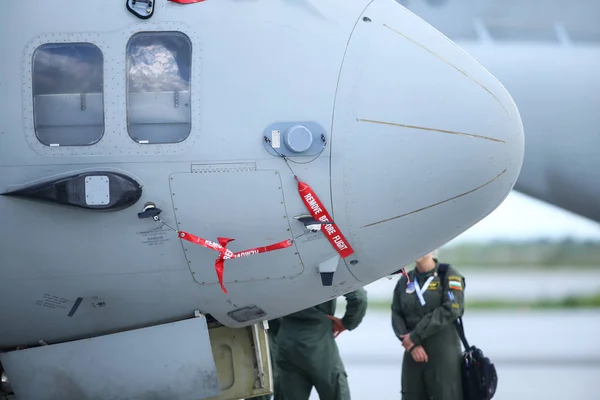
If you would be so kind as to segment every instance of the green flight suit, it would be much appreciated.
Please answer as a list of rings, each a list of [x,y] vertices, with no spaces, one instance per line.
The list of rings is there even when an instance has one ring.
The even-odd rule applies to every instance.
[[[407,273],[412,283],[416,278],[420,288],[424,290],[424,284],[430,276],[434,277],[429,286],[422,294],[426,304],[422,306],[416,292],[407,293],[407,280],[403,276],[399,279],[394,291],[392,305],[392,326],[397,338],[410,332],[410,338],[416,346],[422,345],[428,356],[428,362],[416,362],[408,352],[404,353],[402,368],[402,400],[462,400],[461,361],[462,350],[460,339],[452,322],[464,313],[464,299],[465,279],[451,265],[446,272],[445,282],[441,282],[437,274],[439,261],[435,260],[436,264],[434,269],[422,274],[414,269]]]
[[[279,395],[280,391],[278,386],[279,384],[278,374],[278,370],[276,367],[277,341],[277,336],[280,324],[280,318],[276,319],[270,320],[268,322],[269,326],[268,335],[270,356],[272,368],[273,390],[273,395],[265,395],[254,397],[253,396],[252,400],[278,400],[280,399]]]
[[[282,318],[278,336],[278,345],[277,364],[279,375],[280,388],[283,400],[308,400],[313,386],[322,400],[350,400],[350,393],[345,368],[341,359],[338,348],[333,335],[333,322],[326,315],[334,316],[337,299],[329,301]],[[366,291],[362,288],[344,295],[347,302],[345,316],[341,319],[345,329],[350,331],[356,328],[361,322],[366,312],[367,306],[367,300]]]

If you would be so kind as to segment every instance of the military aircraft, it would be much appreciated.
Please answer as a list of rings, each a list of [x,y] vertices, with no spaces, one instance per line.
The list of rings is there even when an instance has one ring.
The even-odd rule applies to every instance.
[[[262,0],[133,0],[96,3],[68,0],[57,3],[28,0],[6,4],[0,13],[0,209],[4,213],[0,231],[0,353],[4,393],[20,399],[235,399],[269,392],[271,384],[265,321],[332,299],[375,281],[459,235],[498,207],[514,187],[524,158],[524,130],[516,104],[501,83],[465,51],[420,18],[393,0]]]
[[[597,154],[600,117],[600,2],[593,0],[564,1],[560,0],[398,0],[405,6],[439,30],[473,56],[507,88],[519,108],[527,138],[523,167],[515,186],[515,190],[600,223],[600,187],[597,183],[597,173],[600,169],[600,159]]]

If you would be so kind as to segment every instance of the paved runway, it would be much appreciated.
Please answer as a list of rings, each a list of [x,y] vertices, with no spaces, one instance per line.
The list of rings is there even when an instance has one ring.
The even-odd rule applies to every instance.
[[[570,311],[558,310],[541,312],[491,311],[468,311],[464,319],[468,339],[483,350],[496,364],[499,377],[499,386],[494,400],[527,400],[600,399],[596,385],[600,375],[600,310],[576,310]],[[388,312],[370,312],[356,331],[342,333],[338,339],[338,344],[348,372],[353,400],[375,400],[400,399],[400,383],[402,348],[392,332]],[[310,400],[317,400],[318,396],[314,391]],[[342,304],[336,314],[341,315],[344,309]]]

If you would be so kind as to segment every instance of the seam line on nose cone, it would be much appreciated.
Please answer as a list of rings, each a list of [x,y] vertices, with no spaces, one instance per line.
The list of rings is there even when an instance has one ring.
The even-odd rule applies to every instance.
[[[488,88],[465,72],[454,65],[436,53],[414,40],[402,33],[387,25],[388,24],[383,24],[383,26],[408,40],[418,46],[425,50],[437,58],[450,66],[471,80],[482,88],[487,92],[495,99],[505,112],[510,119],[513,120],[508,111],[500,101]]]
[[[393,217],[379,221],[368,224],[361,227],[361,229],[382,223],[397,219],[419,212],[436,206],[456,199],[464,196],[474,192],[488,185],[497,179],[507,171],[505,169],[495,177],[489,181],[475,188],[463,193],[448,199],[443,200],[434,204],[429,205],[416,210],[410,211],[410,212]]]
[[[378,124],[393,126],[401,127],[405,128],[421,130],[460,135],[488,140],[501,143],[506,143],[505,141],[498,139],[481,135],[467,133],[463,132],[447,130],[434,128],[403,124],[383,121],[364,119],[357,119],[358,122],[364,122]]]

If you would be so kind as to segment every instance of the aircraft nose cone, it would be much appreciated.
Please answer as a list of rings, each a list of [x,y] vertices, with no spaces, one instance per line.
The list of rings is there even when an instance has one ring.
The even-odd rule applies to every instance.
[[[363,12],[351,36],[340,73],[332,131],[332,193],[334,220],[342,222],[356,253],[345,261],[356,278],[368,283],[394,271],[457,236],[493,211],[506,197],[514,185],[522,166],[524,146],[523,128],[518,110],[508,92],[492,75],[461,49],[436,30],[394,1],[376,0]]]

